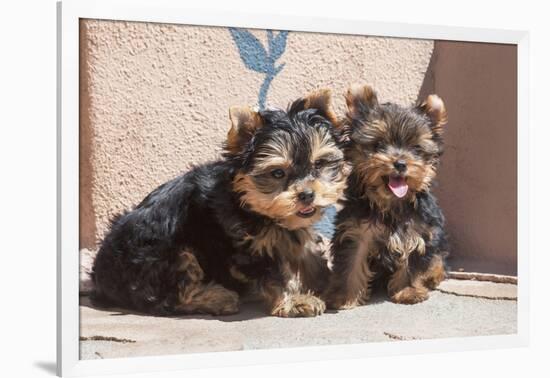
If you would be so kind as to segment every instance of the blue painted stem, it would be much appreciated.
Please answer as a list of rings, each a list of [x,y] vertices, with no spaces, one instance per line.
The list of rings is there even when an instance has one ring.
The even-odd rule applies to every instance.
[[[269,88],[270,85],[275,76],[275,72],[271,72],[266,75],[266,76],[260,88],[260,89],[258,97],[258,101],[259,109],[264,111],[265,107],[266,99]]]
[[[282,64],[277,67],[274,66],[274,62],[270,62],[270,65],[268,71],[260,89],[258,97],[258,105],[261,111],[265,109],[266,99],[270,84],[277,74],[279,74],[284,67],[285,63]]]

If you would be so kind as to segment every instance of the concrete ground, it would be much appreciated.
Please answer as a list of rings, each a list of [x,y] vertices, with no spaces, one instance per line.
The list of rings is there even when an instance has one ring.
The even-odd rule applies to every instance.
[[[92,307],[87,297],[80,297],[81,334],[80,351],[81,359],[92,359],[221,351],[352,343],[407,340],[469,336],[509,334],[515,333],[517,328],[517,290],[514,284],[458,280],[446,280],[431,296],[426,302],[410,306],[393,304],[381,293],[374,296],[369,305],[339,312],[332,311],[315,318],[302,318],[288,319],[265,316],[258,302],[243,303],[239,314],[221,317],[201,315],[172,318],[153,317],[124,311],[99,309]]]

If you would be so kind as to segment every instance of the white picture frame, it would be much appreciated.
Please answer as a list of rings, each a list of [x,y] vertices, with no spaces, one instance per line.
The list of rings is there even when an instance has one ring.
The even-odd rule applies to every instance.
[[[261,13],[203,11],[189,8],[177,0],[102,0],[66,1],[58,3],[58,112],[57,157],[58,183],[57,288],[57,373],[62,376],[73,376],[180,370],[203,367],[216,367],[313,360],[342,359],[415,353],[444,352],[526,346],[528,342],[529,313],[528,190],[528,61],[529,37],[527,32],[425,25],[386,23],[328,18],[324,19]],[[518,50],[518,183],[518,295],[517,334],[509,335],[346,345],[317,346],[285,349],[255,350],[99,360],[79,360],[79,127],[79,22],[81,18],[218,26],[232,26],[252,28],[416,38],[514,44]]]

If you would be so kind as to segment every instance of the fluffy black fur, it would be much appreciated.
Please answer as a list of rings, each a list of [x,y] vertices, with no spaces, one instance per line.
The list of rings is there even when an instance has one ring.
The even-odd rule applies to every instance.
[[[113,219],[110,230],[102,243],[94,264],[95,299],[99,299],[115,305],[160,315],[176,313],[175,307],[178,302],[179,287],[185,284],[185,275],[179,269],[180,253],[185,250],[201,251],[194,254],[205,274],[205,281],[213,280],[231,289],[241,290],[243,285],[228,274],[229,269],[235,262],[252,275],[262,276],[266,274],[270,264],[265,256],[254,256],[234,246],[233,241],[242,239],[246,232],[268,220],[241,207],[237,195],[231,191],[234,168],[230,162],[221,161],[196,168],[162,185],[151,193],[135,208]]]
[[[256,115],[262,124],[248,140],[239,141],[241,149],[228,151],[221,160],[198,167],[158,187],[134,208],[114,218],[108,232],[102,242],[93,267],[93,277],[95,285],[94,299],[99,303],[118,306],[156,315],[166,315],[202,312],[217,314],[233,313],[237,311],[237,295],[255,288],[261,292],[267,290],[268,312],[283,316],[299,316],[316,315],[325,309],[322,301],[315,309],[301,308],[275,312],[289,281],[295,278],[296,269],[287,269],[293,263],[277,245],[282,240],[305,250],[309,260],[308,272],[316,278],[303,287],[303,291],[319,292],[323,290],[328,276],[325,259],[304,247],[304,228],[288,229],[267,214],[260,214],[243,202],[243,193],[233,189],[237,173],[248,175],[255,167],[265,146],[280,138],[290,140],[292,145],[301,147],[292,149],[292,158],[295,168],[289,173],[283,191],[293,182],[312,174],[313,168],[308,160],[311,130],[330,133],[332,139],[337,140],[336,131],[326,116],[325,109],[308,109],[303,99],[292,104],[287,112],[280,110],[265,110]],[[274,248],[269,251],[255,250],[251,242],[256,238],[265,237],[266,230],[271,230],[278,235]],[[342,164],[343,156],[333,164]],[[276,287],[275,293],[266,289]],[[286,304],[291,307],[298,304]]]

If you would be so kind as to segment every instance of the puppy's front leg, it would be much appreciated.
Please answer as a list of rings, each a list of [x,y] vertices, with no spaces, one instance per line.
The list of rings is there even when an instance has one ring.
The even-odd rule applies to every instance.
[[[372,253],[371,249],[376,245],[373,242],[372,231],[360,224],[349,222],[349,224],[339,228],[335,236],[331,250],[332,258],[332,274],[328,290],[323,296],[326,300],[329,308],[340,309],[352,308],[358,305],[365,305],[370,297],[371,290],[370,285],[373,275],[368,263],[368,256]]]
[[[403,262],[390,278],[388,285],[388,293],[393,302],[404,304],[415,304],[429,299],[429,290],[438,286],[440,282],[444,280],[446,273],[444,260],[440,255],[434,254],[429,258],[423,258],[416,252],[410,255],[408,260]]]
[[[309,292],[304,293],[301,289],[301,284],[297,276],[289,277],[281,272],[272,272],[269,276],[263,279],[261,285],[261,292],[266,304],[268,312],[273,316],[286,317],[313,317],[322,314],[326,308],[324,301],[318,297]]]

